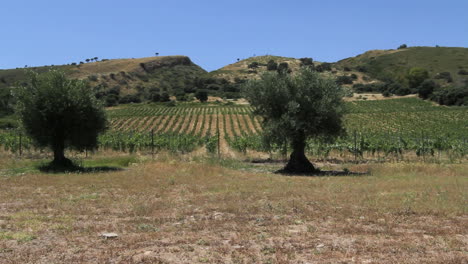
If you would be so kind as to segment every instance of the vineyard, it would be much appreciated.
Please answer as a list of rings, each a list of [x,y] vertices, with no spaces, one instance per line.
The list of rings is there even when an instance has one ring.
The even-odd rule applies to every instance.
[[[250,151],[285,155],[288,150],[286,144],[278,145],[270,145],[263,143],[261,136],[261,120],[252,113],[253,107],[240,105],[221,105],[183,104],[174,107],[146,104],[141,104],[109,109],[108,112],[110,130],[99,137],[99,149],[129,152],[143,151],[156,153],[162,149],[180,153],[187,153],[200,149],[222,156],[230,156],[234,153],[246,153]],[[333,143],[329,143],[317,138],[308,142],[308,153],[319,158],[327,158],[333,155],[356,160],[365,158],[384,159],[405,159],[405,155],[411,155],[424,159],[443,155],[451,159],[464,159],[467,153],[468,143],[468,107],[442,107],[414,98],[391,100],[348,102],[349,113],[345,117],[346,134]],[[7,151],[20,154],[26,151],[35,151],[30,140],[17,131],[7,131],[0,134],[0,144]]]

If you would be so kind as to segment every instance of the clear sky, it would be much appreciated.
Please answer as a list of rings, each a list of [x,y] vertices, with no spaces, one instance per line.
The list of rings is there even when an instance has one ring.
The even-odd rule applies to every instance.
[[[197,64],[210,71],[244,58],[266,54],[295,57],[311,57],[315,60],[332,62],[359,54],[370,49],[391,49],[405,43],[411,46],[447,46],[468,47],[468,0],[447,0],[443,1],[425,0],[319,0],[165,0],[135,0],[131,1],[113,0],[15,0],[2,2],[0,6],[0,69],[28,66],[56,65],[82,61],[91,57],[108,58],[133,58],[153,56],[156,51],[163,55],[187,55]]]

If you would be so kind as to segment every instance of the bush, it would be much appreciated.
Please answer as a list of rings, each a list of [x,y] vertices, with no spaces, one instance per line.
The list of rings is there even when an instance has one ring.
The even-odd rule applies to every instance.
[[[368,70],[366,66],[357,66],[356,69],[357,71],[365,73],[366,72],[368,72]]]
[[[134,94],[130,95],[130,94],[125,96],[121,98],[120,97],[119,104],[121,104],[136,103],[140,103],[141,101],[141,99],[136,95]]]
[[[431,80],[425,80],[418,88],[418,94],[420,98],[426,99],[430,97],[430,96],[436,88],[437,86],[435,82]]]
[[[388,91],[385,91],[381,94],[385,97],[390,97],[391,95],[392,94]]]
[[[416,88],[420,86],[424,80],[428,79],[429,78],[429,74],[427,70],[423,68],[418,67],[414,67],[410,69],[407,75],[407,79],[410,87],[412,88]]]
[[[116,106],[119,102],[119,96],[114,94],[108,94],[105,98],[105,103],[106,107]]]
[[[197,91],[195,95],[196,98],[201,102],[206,102],[208,99],[208,93],[205,91]]]
[[[315,67],[318,72],[330,71],[332,70],[331,65],[330,63],[323,63]]]
[[[253,62],[249,64],[248,67],[249,68],[254,69],[259,67],[259,63],[257,62]]]
[[[468,71],[467,71],[463,69],[459,70],[458,74],[461,75],[468,75]]]
[[[403,44],[399,46],[398,49],[406,49],[407,48],[407,44]]]
[[[301,58],[299,59],[301,62],[301,66],[307,66],[314,65],[313,60],[312,58]]]
[[[270,71],[276,71],[278,67],[278,64],[273,60],[269,60],[267,64],[267,70]]]
[[[383,84],[379,83],[372,83],[370,84],[355,84],[354,83],[353,88],[357,93],[376,92],[381,92],[385,91],[383,88]]]
[[[355,74],[351,74],[350,76],[352,80],[357,80],[358,78],[359,77]]]
[[[468,86],[464,87],[452,87],[447,89],[435,91],[431,97],[431,100],[435,101],[442,105],[468,106]]]
[[[170,97],[169,94],[164,92],[164,93],[161,94],[160,101],[163,102],[168,102],[170,101]]]
[[[348,72],[352,70],[348,67],[344,67],[343,70]]]
[[[290,73],[291,71],[289,70],[289,66],[287,62],[283,62],[279,64],[277,70],[278,73]]]
[[[351,84],[353,83],[353,79],[349,76],[338,76],[336,80],[336,83],[339,85],[347,84]]]
[[[161,95],[158,93],[151,93],[150,96],[150,100],[153,102],[160,102],[161,100]]]

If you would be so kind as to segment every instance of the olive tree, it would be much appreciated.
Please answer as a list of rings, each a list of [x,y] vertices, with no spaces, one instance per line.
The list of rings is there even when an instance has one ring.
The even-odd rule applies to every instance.
[[[39,147],[49,147],[54,153],[54,159],[50,165],[64,167],[71,166],[72,162],[64,156],[64,152],[67,147],[79,150],[92,149],[97,148],[97,136],[106,129],[107,122],[104,110],[92,91],[85,81],[72,79],[68,79],[62,71],[52,70],[46,73],[38,74],[31,71],[29,82],[15,89],[14,94],[17,100],[17,112],[21,119],[25,131]]]
[[[264,73],[259,80],[251,80],[243,87],[245,96],[254,109],[254,113],[263,117],[262,127],[264,131],[263,136],[267,141],[282,144],[285,140],[292,146],[292,152],[289,160],[283,171],[287,173],[312,173],[318,171],[307,158],[305,154],[306,143],[309,138],[320,137],[331,139],[343,132],[342,119],[345,109],[342,99],[344,93],[340,86],[332,79],[322,77],[319,73],[313,71],[307,67],[303,67],[293,75],[270,72]]]

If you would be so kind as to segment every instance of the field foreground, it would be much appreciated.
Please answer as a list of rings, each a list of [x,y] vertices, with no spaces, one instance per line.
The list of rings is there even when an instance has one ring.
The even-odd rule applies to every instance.
[[[468,245],[468,165],[417,164],[350,165],[349,170],[358,172],[371,171],[368,176],[312,177],[297,177],[276,175],[249,168],[231,169],[217,165],[169,159],[162,162],[144,162],[117,172],[58,174],[27,173],[0,177],[0,263],[446,263],[467,263]],[[103,232],[115,232],[119,237],[107,240],[100,236]]]

